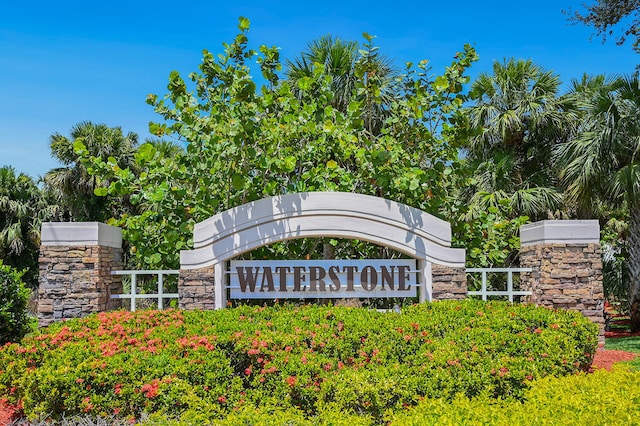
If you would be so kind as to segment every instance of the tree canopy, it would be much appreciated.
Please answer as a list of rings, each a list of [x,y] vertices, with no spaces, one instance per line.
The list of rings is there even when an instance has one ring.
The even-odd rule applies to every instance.
[[[632,39],[632,47],[636,52],[640,52],[640,35],[638,27],[640,23],[640,0],[598,0],[594,3],[589,5],[585,5],[587,12],[575,11],[570,19],[575,22],[578,22],[593,27],[596,31],[597,35],[602,36],[604,42],[610,36],[615,37],[617,45],[623,45],[628,39]]]
[[[627,244],[629,254],[628,263],[630,274],[630,311],[632,330],[640,330],[640,123],[640,81],[637,74],[629,76],[623,76],[607,83],[605,79],[598,79],[587,84],[588,90],[582,90],[584,101],[584,117],[580,132],[573,138],[557,147],[557,156],[563,167],[561,177],[566,186],[569,197],[585,210],[595,211],[594,204],[603,202],[612,207],[623,207],[628,213],[629,225]]]
[[[37,288],[38,282],[38,259],[41,222],[49,220],[60,220],[62,216],[62,210],[56,199],[50,192],[40,189],[30,177],[22,173],[18,174],[11,166],[0,167],[0,260],[20,271],[26,269],[23,279],[30,288]]]
[[[560,79],[554,72],[546,70],[529,60],[517,60],[512,58],[503,62],[494,62],[492,73],[482,73],[472,84],[469,112],[470,120],[477,132],[469,139],[467,160],[472,166],[475,183],[461,190],[472,205],[471,215],[484,211],[489,207],[498,207],[503,200],[516,214],[526,215],[535,220],[544,218],[560,206],[562,196],[555,186],[554,168],[551,159],[552,147],[564,134],[568,126],[570,114],[564,109],[559,95]]]
[[[223,210],[260,198],[284,193],[325,190],[355,192],[385,197],[435,213],[439,212],[451,190],[450,176],[457,165],[459,148],[467,123],[461,108],[465,100],[462,86],[470,81],[465,71],[478,58],[473,48],[466,45],[442,76],[431,77],[425,61],[407,67],[394,81],[398,95],[391,100],[383,99],[382,82],[372,74],[372,63],[378,60],[373,38],[367,35],[354,63],[353,86],[346,109],[338,109],[334,103],[333,80],[322,63],[314,63],[311,74],[294,80],[279,79],[280,61],[277,48],[261,46],[258,52],[248,48],[249,20],[241,18],[237,37],[217,57],[205,49],[199,71],[189,74],[190,85],[176,71],[170,74],[167,96],[149,95],[148,101],[166,121],[149,125],[155,135],[172,137],[186,145],[186,149],[170,161],[157,155],[157,150],[150,144],[141,145],[135,156],[136,166],[142,171],[139,175],[108,160],[92,155],[80,140],[74,146],[97,174],[112,180],[108,193],[130,195],[132,203],[146,206],[141,214],[122,217],[118,221],[140,262],[151,268],[176,267],[178,250],[189,247],[193,224]],[[370,107],[383,104],[388,111],[379,132],[371,132],[366,119]],[[268,83],[258,89],[248,63],[254,59],[260,64],[262,78]]]
[[[84,121],[77,124],[72,128],[69,137],[56,133],[50,136],[50,145],[52,156],[64,165],[46,172],[44,181],[48,189],[55,193],[60,203],[65,210],[69,220],[78,221],[104,221],[117,215],[126,208],[121,201],[114,204],[113,199],[97,196],[95,190],[100,195],[100,188],[110,183],[89,171],[82,163],[79,156],[74,150],[74,143],[82,143],[91,154],[105,160],[109,159],[123,167],[128,167],[132,165],[133,153],[137,145],[137,135],[133,133],[124,135],[120,127],[111,128],[104,124],[96,124]]]

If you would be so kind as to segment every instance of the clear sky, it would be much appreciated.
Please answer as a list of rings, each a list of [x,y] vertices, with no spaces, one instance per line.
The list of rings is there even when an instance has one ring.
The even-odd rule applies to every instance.
[[[55,133],[68,134],[74,124],[85,121],[123,127],[123,131],[138,133],[141,143],[148,135],[148,121],[160,119],[144,101],[148,93],[164,96],[169,73],[175,69],[185,76],[198,68],[203,47],[217,54],[222,51],[221,43],[231,40],[237,32],[237,17],[244,16],[251,20],[250,45],[255,48],[262,44],[280,46],[282,58],[291,58],[297,55],[309,41],[327,34],[342,38],[362,41],[362,32],[374,35],[382,53],[394,59],[400,68],[406,61],[431,60],[434,73],[440,73],[466,42],[475,45],[481,60],[474,65],[472,75],[491,70],[493,61],[511,57],[529,59],[559,74],[566,87],[571,80],[584,74],[616,74],[633,72],[640,58],[628,45],[616,46],[613,40],[603,45],[590,28],[570,24],[562,10],[579,8],[584,0],[497,1],[493,0],[417,1],[390,2],[335,0],[314,1],[214,0],[167,1],[163,0],[59,1],[5,0],[0,8],[0,166],[9,165],[36,178],[58,164],[50,157],[49,136]]]

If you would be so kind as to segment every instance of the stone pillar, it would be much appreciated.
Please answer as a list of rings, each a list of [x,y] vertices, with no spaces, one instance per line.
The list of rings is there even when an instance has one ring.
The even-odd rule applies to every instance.
[[[520,266],[533,268],[531,272],[521,274],[521,290],[532,291],[532,296],[523,300],[542,306],[580,311],[584,315],[599,326],[599,341],[604,344],[604,318],[603,314],[604,300],[601,253],[599,241],[599,224],[597,220],[582,220],[550,221],[546,220],[522,226],[520,230],[521,245],[520,254]]]
[[[187,310],[200,309],[207,310],[211,310],[215,309],[214,276],[214,265],[199,269],[181,269],[179,275],[178,291],[179,297],[179,308]]]
[[[121,277],[111,275],[112,270],[122,269],[122,234],[119,228],[95,222],[59,223],[42,223],[40,255],[39,259],[38,322],[40,327],[46,326],[55,321],[85,316],[91,313],[114,309],[120,307],[120,300],[110,298],[111,293],[122,293]]]
[[[458,268],[434,264],[432,266],[432,297],[434,301],[441,300],[462,300],[467,298],[467,290],[466,273],[464,267],[458,267]]]

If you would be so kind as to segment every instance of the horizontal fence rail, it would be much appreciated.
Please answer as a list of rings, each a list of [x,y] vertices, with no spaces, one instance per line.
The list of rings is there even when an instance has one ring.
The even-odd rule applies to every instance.
[[[470,296],[481,296],[483,301],[486,301],[489,296],[508,296],[508,301],[513,302],[514,296],[527,296],[533,293],[529,291],[513,290],[513,273],[531,272],[532,268],[466,268],[466,274],[481,273],[481,291],[469,291],[466,293]],[[507,290],[487,290],[488,280],[487,273],[507,273]]]
[[[163,307],[163,298],[179,298],[178,293],[164,293],[164,286],[163,277],[166,275],[179,275],[179,270],[118,270],[114,271],[111,271],[111,275],[131,276],[131,290],[129,294],[112,294],[111,297],[115,299],[130,299],[130,309],[132,312],[136,310],[136,299],[153,299],[157,298],[157,308],[162,311]],[[157,293],[153,294],[141,294],[137,293],[137,275],[157,275]]]
[[[112,294],[111,297],[115,299],[130,299],[130,307],[131,311],[136,311],[136,301],[139,299],[157,299],[157,306],[159,310],[164,308],[164,298],[179,298],[179,293],[165,293],[163,277],[167,275],[179,275],[179,270],[117,270],[110,273],[114,275],[129,276],[131,280],[131,291],[127,294]],[[466,274],[481,274],[481,291],[467,291],[468,296],[481,296],[482,300],[486,301],[488,297],[499,296],[507,296],[509,301],[513,302],[515,296],[523,296],[532,295],[531,291],[514,290],[513,281],[513,273],[531,272],[532,268],[466,268]],[[158,288],[157,293],[151,294],[139,294],[137,288],[137,276],[156,275]],[[494,273],[507,273],[507,290],[488,290],[488,286],[489,282],[488,275]],[[414,273],[418,271],[412,270],[408,272]]]

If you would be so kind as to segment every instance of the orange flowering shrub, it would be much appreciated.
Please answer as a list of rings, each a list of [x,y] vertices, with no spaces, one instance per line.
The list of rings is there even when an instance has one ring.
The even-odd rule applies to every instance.
[[[144,412],[195,421],[227,418],[234,413],[262,407],[290,408],[309,418],[329,411],[361,416],[379,423],[387,412],[414,406],[425,398],[451,399],[460,394],[469,397],[480,395],[505,399],[520,399],[531,381],[548,375],[561,376],[588,369],[597,346],[596,327],[578,313],[496,302],[463,301],[413,305],[400,314],[355,308],[315,306],[242,307],[217,311],[115,311],[55,324],[17,344],[6,344],[0,351],[0,394],[6,394],[12,404],[20,402],[31,419],[89,413],[94,415],[139,418]]]

